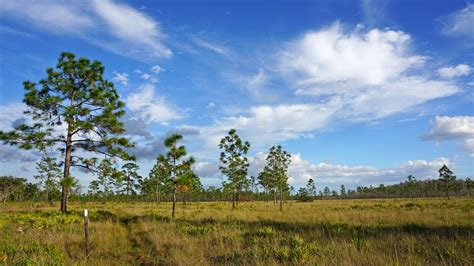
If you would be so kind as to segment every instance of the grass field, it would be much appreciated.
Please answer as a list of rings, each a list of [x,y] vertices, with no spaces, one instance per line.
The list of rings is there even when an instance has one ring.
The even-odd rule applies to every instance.
[[[472,265],[474,258],[474,199],[447,199],[323,200],[308,203],[287,202],[282,213],[270,202],[245,202],[240,204],[236,210],[231,210],[229,203],[190,203],[186,206],[179,205],[175,222],[170,221],[170,203],[107,203],[71,204],[71,214],[61,215],[55,206],[51,207],[45,204],[12,203],[0,208],[0,262],[15,265],[21,264],[142,265],[271,264],[289,264],[386,265],[427,265]],[[89,256],[85,256],[82,212],[84,208],[90,209],[90,227],[91,249]]]

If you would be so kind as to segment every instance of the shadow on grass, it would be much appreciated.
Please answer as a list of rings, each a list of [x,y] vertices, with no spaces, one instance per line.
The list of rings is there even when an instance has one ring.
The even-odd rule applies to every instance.
[[[176,224],[180,225],[201,226],[205,227],[210,226],[237,228],[241,230],[257,230],[263,228],[267,228],[284,233],[303,234],[309,231],[319,231],[324,233],[328,237],[348,237],[350,238],[355,236],[365,238],[389,234],[405,234],[429,236],[438,236],[442,238],[454,238],[458,236],[469,237],[474,236],[474,226],[468,226],[453,225],[449,226],[431,226],[413,223],[398,225],[381,225],[377,224],[359,225],[352,225],[344,223],[327,222],[311,223],[283,222],[279,221],[267,220],[251,221],[251,222],[238,219],[229,219],[221,221],[210,218],[199,220],[190,220],[183,218],[176,219]],[[125,224],[134,223],[145,221],[153,221],[171,223],[170,217],[156,214],[150,215],[121,217],[120,221]]]

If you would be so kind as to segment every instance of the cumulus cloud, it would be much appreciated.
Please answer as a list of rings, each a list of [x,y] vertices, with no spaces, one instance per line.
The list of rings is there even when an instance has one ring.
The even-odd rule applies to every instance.
[[[158,81],[159,80],[155,77],[147,73],[143,73],[140,77],[144,80],[145,80],[151,83],[157,83]]]
[[[441,21],[444,25],[443,32],[448,35],[457,36],[463,36],[472,39],[474,38],[474,4],[468,3],[466,7],[451,14],[446,17],[442,18]]]
[[[41,156],[41,153],[37,152],[38,151],[22,150],[13,146],[3,145],[5,144],[0,144],[0,162],[29,162],[29,163],[37,161]]]
[[[367,88],[364,93],[353,95],[343,95],[343,101],[346,107],[340,111],[340,116],[356,121],[366,121],[383,118],[390,115],[406,111],[415,106],[422,104],[431,100],[452,95],[459,91],[458,87],[448,82],[442,81],[428,80],[422,77],[416,76],[404,77],[392,82],[383,84],[375,88],[373,87]]]
[[[158,65],[156,65],[152,67],[151,70],[152,72],[157,74],[165,70]]]
[[[200,177],[216,177],[220,175],[219,170],[219,166],[218,162],[196,162],[192,167],[194,172]]]
[[[136,156],[138,160],[152,160],[156,158],[159,154],[165,154],[166,152],[166,148],[163,143],[165,138],[161,137],[152,137],[152,138],[141,142],[136,144],[137,145],[133,148],[128,149],[128,152]]]
[[[417,177],[418,180],[431,179],[436,179],[438,176],[438,170],[445,164],[451,166],[450,160],[442,157],[433,159],[432,161],[422,160],[410,160],[398,166],[392,167],[382,168],[371,166],[351,166],[340,164],[332,164],[321,162],[317,163],[313,163],[303,159],[300,154],[292,154],[291,161],[289,168],[289,184],[297,187],[304,186],[309,178],[316,181],[319,188],[326,186],[335,188],[343,184],[347,187],[378,185],[381,183],[388,184],[406,181],[407,176],[411,174]],[[198,162],[194,169],[200,177],[226,178],[220,175],[218,162]],[[258,176],[258,173],[265,167],[267,154],[268,153],[261,152],[249,157],[249,176]]]
[[[422,56],[409,54],[408,46],[411,36],[401,31],[373,29],[367,32],[357,29],[349,33],[345,32],[339,23],[335,23],[331,27],[316,31],[306,33],[303,37],[293,42],[280,53],[280,69],[286,74],[297,77],[296,85],[299,93],[306,94],[321,95],[345,92],[359,92],[359,88],[378,85],[386,83],[392,79],[397,78],[405,71],[424,62],[425,58]]]
[[[145,120],[139,117],[134,117],[128,116],[121,120],[124,124],[125,134],[132,136],[139,136],[144,137],[147,139],[151,138],[152,136],[151,132],[149,131],[148,124]]]
[[[185,136],[192,136],[199,135],[201,132],[197,129],[192,127],[188,127],[183,126],[179,127],[176,127],[172,129],[171,129],[165,134],[168,136],[172,135],[173,134],[179,134]]]
[[[11,130],[16,126],[26,121],[26,118],[25,118],[23,113],[27,108],[25,104],[21,103],[12,103],[8,104],[0,105],[0,130]]]
[[[395,183],[404,181],[409,174],[415,175],[420,180],[437,178],[437,171],[445,164],[450,166],[450,161],[446,158],[437,158],[431,161],[421,160],[411,160],[399,166],[386,168],[381,168],[370,166],[352,166],[323,163],[311,163],[302,159],[299,154],[292,155],[292,163],[290,167],[290,173],[294,178],[295,184],[303,185],[311,177],[324,186],[331,186],[344,184],[353,187],[359,185],[377,185],[381,183]]]
[[[454,117],[446,116],[436,116],[434,122],[433,128],[431,132],[423,136],[423,139],[428,140],[442,140],[464,138],[469,138],[474,137],[474,116],[452,116]]]
[[[231,127],[237,129],[242,137],[258,147],[307,136],[313,136],[315,131],[327,129],[340,122],[352,123],[371,122],[402,112],[408,112],[414,108],[432,100],[454,95],[462,90],[452,80],[436,79],[424,72],[428,58],[414,52],[410,44],[412,36],[402,31],[387,29],[368,29],[358,26],[351,31],[345,30],[341,24],[336,23],[329,27],[309,32],[283,46],[279,52],[275,54],[277,58],[276,68],[269,70],[281,75],[296,94],[307,96],[304,103],[296,104],[261,105],[251,107],[239,113],[217,119],[211,126],[196,126],[203,133],[198,136],[204,139],[207,148],[215,148],[218,142]],[[236,80],[243,86],[257,92],[266,85],[271,77],[264,69],[259,69],[257,74],[248,78],[242,77]]]
[[[372,29],[367,31],[362,27],[356,27],[352,32],[345,31],[338,22],[331,26],[317,31],[308,32],[298,39],[285,46],[278,55],[279,66],[278,70],[286,79],[297,94],[316,96],[323,99],[339,99],[340,104],[335,117],[353,121],[368,121],[382,118],[400,112],[405,112],[413,107],[435,99],[452,95],[460,91],[456,85],[446,80],[435,80],[416,73],[425,63],[426,57],[413,53],[410,44],[411,36],[405,32],[388,29]]]
[[[273,106],[267,105],[252,107],[247,113],[237,116],[231,116],[218,120],[211,126],[194,127],[202,133],[198,136],[204,141],[206,147],[212,149],[216,148],[220,140],[231,128],[235,128],[243,139],[248,140],[255,146],[259,147],[290,139],[294,139],[299,137],[303,134],[319,129],[325,126],[329,119],[337,109],[340,103],[338,99],[333,99],[328,102],[323,103],[307,104],[281,105]]]
[[[0,130],[4,131],[8,131],[12,130],[17,126],[24,123],[28,120],[23,113],[27,108],[25,104],[21,103],[11,103],[9,104],[0,105]],[[41,157],[40,153],[36,151],[32,151],[22,150],[16,147],[0,143],[0,162],[33,162],[37,160]]]
[[[463,149],[472,157],[474,157],[474,116],[455,116],[451,117],[447,116],[436,116],[434,122],[433,128],[430,133],[423,135],[421,139],[427,140],[444,141],[442,140],[459,139],[464,142]]]
[[[138,92],[129,94],[125,100],[127,106],[130,110],[134,112],[141,118],[147,121],[157,123],[165,124],[172,120],[183,118],[183,115],[176,111],[175,112],[176,108],[175,108],[166,102],[164,96],[159,96],[155,95],[155,87],[151,84],[145,84],[140,86]]]
[[[445,67],[438,69],[438,74],[443,78],[452,78],[456,77],[469,75],[471,71],[471,67],[468,65],[464,64],[460,64],[456,66],[453,66]]]
[[[112,80],[116,82],[118,82],[125,86],[128,86],[129,76],[127,73],[123,73],[115,72],[114,70],[113,74],[115,75],[113,79]]]
[[[166,58],[172,55],[171,51],[164,43],[165,36],[158,22],[143,12],[135,9],[129,5],[108,0],[66,2],[58,0],[33,1],[29,0],[19,0],[17,1],[1,1],[0,10],[5,17],[24,23],[28,27],[32,26],[54,34],[62,34],[83,39],[88,42],[119,54],[143,60],[147,60],[151,58]]]

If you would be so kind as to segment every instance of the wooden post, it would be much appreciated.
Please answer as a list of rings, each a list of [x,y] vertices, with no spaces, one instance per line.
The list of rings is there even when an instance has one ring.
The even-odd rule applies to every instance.
[[[88,223],[89,225],[88,215],[88,211],[86,208],[84,211],[84,225],[85,241],[85,245],[86,257],[88,257],[89,253],[89,230]]]

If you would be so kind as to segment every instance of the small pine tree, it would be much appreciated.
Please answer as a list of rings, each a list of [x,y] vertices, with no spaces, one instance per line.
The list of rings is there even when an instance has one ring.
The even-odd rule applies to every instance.
[[[238,202],[240,191],[248,184],[247,175],[249,164],[246,155],[250,147],[250,143],[246,141],[242,141],[235,129],[231,129],[228,133],[229,134],[220,140],[219,147],[222,151],[220,155],[220,162],[221,164],[219,168],[223,174],[227,176],[228,180],[226,183],[226,190],[232,190],[232,208],[235,208],[236,204],[236,198]]]
[[[270,183],[274,186],[275,192],[279,194],[280,207],[280,211],[283,211],[283,195],[289,190],[288,183],[288,177],[289,179],[288,170],[289,165],[291,162],[291,156],[288,152],[284,151],[280,145],[276,146],[272,146],[266,159],[267,163],[263,170],[264,176],[266,176],[270,179],[269,183]]]
[[[174,221],[175,217],[176,203],[176,194],[178,187],[178,181],[182,176],[184,172],[190,171],[191,167],[195,161],[193,157],[185,159],[187,152],[185,146],[178,146],[178,141],[182,140],[182,135],[178,134],[173,134],[166,139],[165,138],[164,144],[169,150],[167,154],[168,162],[170,169],[172,181],[173,200],[172,209],[172,220]]]
[[[43,157],[37,164],[36,168],[39,173],[33,177],[39,181],[39,185],[44,189],[45,195],[45,201],[51,204],[54,192],[59,191],[59,182],[62,176],[61,169],[61,164],[57,162],[54,157]]]
[[[134,194],[136,194],[136,189],[141,180],[141,176],[136,172],[139,170],[139,167],[136,163],[132,162],[128,162],[122,166],[121,179],[122,183],[121,186],[123,187],[122,191],[124,191],[126,195],[126,201],[128,201],[129,195]]]
[[[455,179],[456,181],[456,176],[454,176],[452,171],[445,165],[443,165],[439,170],[439,174],[440,180],[444,183],[444,187],[446,195],[446,196],[449,200],[450,195],[449,194],[449,190],[452,185],[452,183]]]

